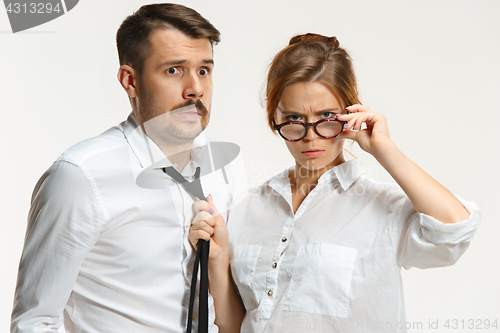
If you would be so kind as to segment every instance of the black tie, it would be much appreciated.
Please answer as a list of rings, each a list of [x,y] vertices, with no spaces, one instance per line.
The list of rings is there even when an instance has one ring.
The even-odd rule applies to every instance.
[[[199,239],[198,247],[192,274],[192,276],[188,317],[187,328],[186,332],[191,333],[192,327],[192,322],[194,303],[198,271],[198,266],[201,266],[200,279],[199,308],[198,329],[198,333],[208,333],[208,317],[209,313],[208,308],[208,288],[209,290],[208,270],[209,242]],[[207,200],[203,193],[200,180],[200,167],[196,167],[195,178],[192,182],[188,181],[172,166],[163,168],[163,171],[183,186],[184,189],[189,193],[200,200]]]

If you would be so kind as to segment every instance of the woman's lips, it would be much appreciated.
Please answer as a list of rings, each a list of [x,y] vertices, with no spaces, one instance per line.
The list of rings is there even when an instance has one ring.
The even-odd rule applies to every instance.
[[[316,158],[321,156],[325,151],[326,150],[316,149],[310,149],[300,152],[307,157],[310,158]]]

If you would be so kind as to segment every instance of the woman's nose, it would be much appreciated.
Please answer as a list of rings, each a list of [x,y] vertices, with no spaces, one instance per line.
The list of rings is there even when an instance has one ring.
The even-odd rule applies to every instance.
[[[306,136],[303,138],[308,141],[312,141],[318,139],[319,137],[315,131],[314,130],[314,126],[308,125],[306,127]]]

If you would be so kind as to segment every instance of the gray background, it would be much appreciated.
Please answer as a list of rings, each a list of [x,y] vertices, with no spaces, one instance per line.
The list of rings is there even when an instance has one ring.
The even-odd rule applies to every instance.
[[[298,33],[313,32],[336,36],[353,57],[363,103],[387,116],[393,141],[427,172],[455,193],[480,205],[483,218],[478,234],[460,261],[452,267],[428,270],[412,269],[403,273],[408,323],[423,323],[415,332],[440,331],[471,332],[467,329],[444,330],[443,325],[447,319],[497,319],[500,326],[498,280],[500,276],[498,243],[499,215],[495,207],[500,200],[498,192],[498,135],[495,129],[500,120],[497,99],[500,89],[500,20],[500,1],[476,1],[405,1],[253,1],[249,2],[192,0],[182,3],[194,8],[211,21],[222,33],[222,41],[215,49],[213,114],[207,133],[218,140],[234,142],[241,146],[249,184],[256,185],[294,163],[282,141],[267,129],[260,96],[267,66],[276,52],[286,45],[289,38]],[[116,78],[118,63],[114,38],[121,21],[146,2],[115,0],[84,0],[64,16],[23,33],[11,34],[6,11],[0,9],[0,97],[3,125],[0,134],[2,157],[0,180],[1,229],[0,236],[1,269],[0,284],[0,330],[8,331],[18,264],[21,254],[31,193],[39,177],[63,151],[80,140],[97,135],[126,118],[131,109],[125,94]],[[369,176],[384,181],[393,181],[373,158],[353,145],[352,151],[363,164]],[[430,322],[437,320],[441,329],[427,329]]]

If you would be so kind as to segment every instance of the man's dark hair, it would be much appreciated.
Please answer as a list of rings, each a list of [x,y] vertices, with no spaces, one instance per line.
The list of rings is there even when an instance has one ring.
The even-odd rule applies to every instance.
[[[116,39],[120,65],[128,64],[140,73],[142,72],[145,60],[151,52],[151,46],[149,40],[150,33],[157,29],[175,29],[192,38],[208,38],[212,45],[217,44],[220,40],[220,33],[209,21],[202,17],[199,13],[192,9],[178,4],[164,3],[160,4],[155,4],[145,5],[124,20],[117,32]]]

